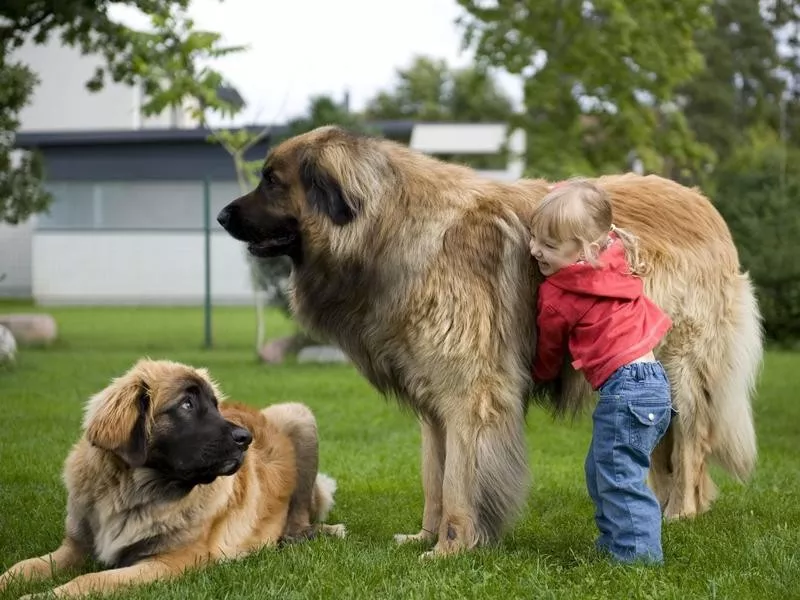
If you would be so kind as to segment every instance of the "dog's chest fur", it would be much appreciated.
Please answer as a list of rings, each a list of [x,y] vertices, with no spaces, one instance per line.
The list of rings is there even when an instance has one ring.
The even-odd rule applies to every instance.
[[[399,230],[376,232],[344,260],[332,253],[305,263],[292,274],[293,309],[302,325],[337,343],[378,391],[396,395],[414,410],[425,413],[436,409],[435,397],[458,392],[442,374],[446,372],[459,378],[458,385],[467,384],[482,360],[495,361],[486,354],[494,352],[501,337],[519,338],[524,332],[507,332],[503,320],[515,319],[518,324],[526,322],[516,306],[498,310],[496,296],[506,296],[505,302],[520,305],[519,298],[533,296],[522,273],[529,263],[526,244],[512,227],[500,222],[495,215],[473,212],[467,217],[454,211],[428,220],[420,220]],[[501,283],[501,272],[513,273],[514,284],[510,287]],[[519,352],[514,343],[505,341],[509,353]]]
[[[68,469],[67,482],[69,497],[67,533],[91,553],[98,562],[110,567],[121,567],[133,564],[142,559],[188,542],[188,536],[204,529],[199,523],[205,513],[197,510],[198,502],[189,500],[186,492],[166,485],[147,469],[121,472],[109,467],[108,460],[88,460],[80,451],[95,452],[93,448],[82,448],[67,460],[82,463],[82,467]],[[190,494],[196,494],[201,491],[196,488]],[[224,498],[224,494],[216,494],[217,498]],[[216,495],[207,494],[210,499]],[[77,478],[70,474],[80,474]]]

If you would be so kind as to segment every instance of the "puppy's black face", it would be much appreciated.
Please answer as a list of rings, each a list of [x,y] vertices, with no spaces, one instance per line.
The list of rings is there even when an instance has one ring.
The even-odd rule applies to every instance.
[[[224,419],[219,410],[217,401],[210,386],[201,381],[187,381],[175,400],[156,416],[152,434],[149,441],[145,466],[157,470],[167,478],[189,486],[210,483],[219,476],[232,475],[241,467],[246,450],[253,438],[248,430]]]

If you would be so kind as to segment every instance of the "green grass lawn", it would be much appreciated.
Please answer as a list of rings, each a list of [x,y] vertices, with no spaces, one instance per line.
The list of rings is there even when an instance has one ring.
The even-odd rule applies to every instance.
[[[214,350],[203,350],[203,310],[184,308],[47,308],[58,320],[61,341],[49,349],[23,349],[15,367],[0,369],[0,570],[4,570],[16,561],[55,549],[62,538],[66,498],[60,478],[63,461],[78,433],[84,400],[142,356],[173,359],[208,367],[229,397],[259,406],[289,400],[305,401],[316,413],[320,430],[321,469],[338,479],[339,488],[330,521],[346,523],[347,539],[321,539],[277,550],[266,550],[240,561],[190,574],[179,580],[146,586],[118,596],[128,598],[222,599],[239,598],[627,598],[800,598],[800,401],[800,354],[768,354],[755,409],[761,453],[756,476],[743,487],[716,468],[713,474],[722,492],[712,511],[691,522],[668,523],[663,531],[666,566],[655,568],[614,566],[591,550],[595,534],[591,505],[583,481],[583,461],[590,435],[590,418],[558,423],[536,408],[529,413],[527,429],[533,484],[524,516],[497,546],[434,562],[419,562],[422,546],[395,546],[392,534],[419,530],[422,507],[418,429],[414,418],[383,399],[350,366],[260,365],[252,357],[254,318],[250,308],[214,309]],[[0,599],[48,589],[47,583],[12,586]],[[292,325],[273,313],[269,322],[270,336],[290,331]],[[30,306],[0,303],[0,312],[32,310]]]

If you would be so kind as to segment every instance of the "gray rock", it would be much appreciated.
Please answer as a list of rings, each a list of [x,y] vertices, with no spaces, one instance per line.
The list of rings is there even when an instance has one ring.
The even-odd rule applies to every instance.
[[[300,363],[350,363],[349,359],[339,348],[330,346],[307,346],[298,352],[296,360]]]
[[[16,341],[11,331],[7,328],[1,325],[0,326],[0,364],[14,361],[16,356],[17,348]]]
[[[20,313],[16,314],[4,314],[0,315],[0,324],[8,328],[12,333],[20,345],[46,345],[54,342],[57,338],[57,325],[55,320],[50,314],[34,313]]]

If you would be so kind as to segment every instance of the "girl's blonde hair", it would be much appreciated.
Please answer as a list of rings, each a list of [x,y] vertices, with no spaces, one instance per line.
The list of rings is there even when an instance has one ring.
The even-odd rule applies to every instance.
[[[647,272],[647,266],[640,258],[638,239],[632,234],[614,225],[612,207],[608,194],[602,189],[587,179],[579,178],[572,178],[553,187],[534,210],[531,223],[531,234],[538,239],[547,239],[560,243],[572,241],[578,244],[586,260],[594,266],[598,266],[597,256],[591,249],[591,244],[598,244],[602,250],[607,244],[609,233],[613,231],[620,239],[624,247],[630,273],[641,276]]]

